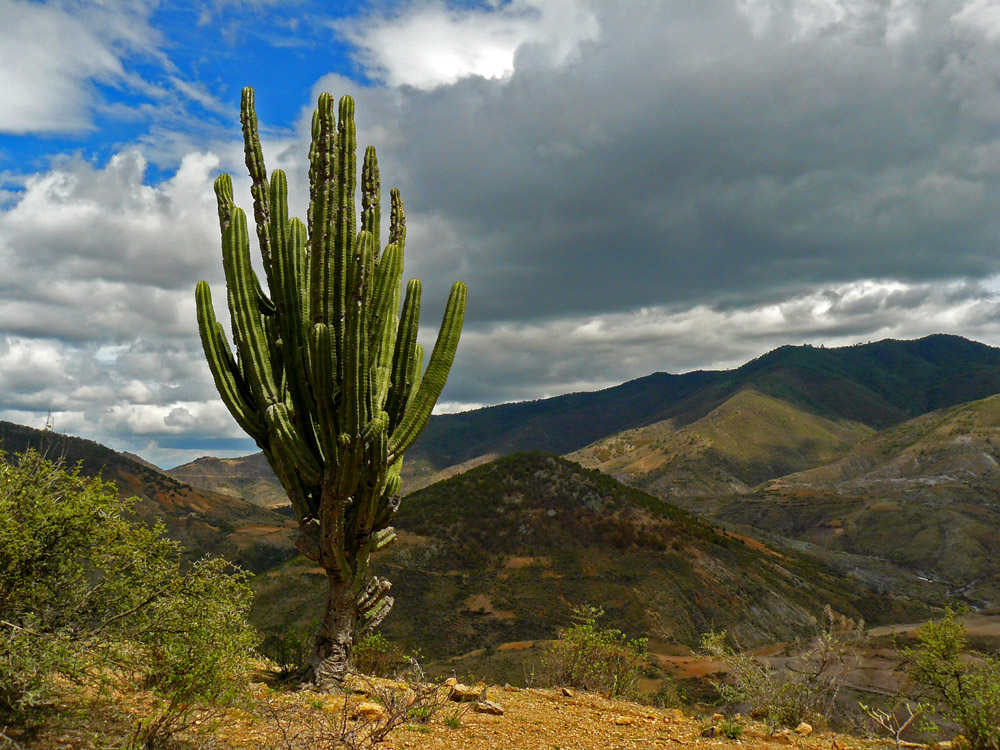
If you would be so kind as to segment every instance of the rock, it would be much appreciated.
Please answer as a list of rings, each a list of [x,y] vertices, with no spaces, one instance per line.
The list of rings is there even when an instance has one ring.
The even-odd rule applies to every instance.
[[[775,733],[771,738],[772,741],[778,744],[792,744],[793,740],[789,729],[782,729]]]
[[[562,687],[560,692],[562,696],[566,697],[573,698],[575,695],[574,691],[570,688],[566,687]]]
[[[452,687],[458,684],[457,678],[453,677],[449,677],[451,678],[446,679],[443,684],[448,687]]]
[[[519,692],[520,689],[508,683],[504,683],[503,690],[506,692]]]
[[[803,722],[796,727],[795,732],[801,736],[806,737],[812,734],[813,728],[809,723]]]
[[[632,725],[636,723],[635,717],[621,715],[614,718],[613,721],[614,724],[620,726],[625,726]]]
[[[680,709],[672,708],[667,710],[663,720],[668,721],[683,721],[685,717],[684,713]]]
[[[725,716],[720,713],[716,713],[712,715],[711,720],[716,723],[721,722],[725,720]]]
[[[376,720],[382,718],[386,712],[381,705],[369,701],[365,701],[357,705],[353,710],[351,716],[356,719],[361,718],[371,720]]]
[[[831,746],[831,750],[846,750],[846,743],[841,739],[835,737],[832,741]]]
[[[710,726],[703,729],[700,736],[704,738],[711,738],[716,736],[717,732],[717,727],[713,726]]]
[[[486,698],[487,688],[482,682],[474,686],[467,686],[461,683],[455,683],[451,688],[449,699],[456,702],[471,702],[478,701]]]
[[[501,716],[505,713],[503,709],[499,704],[489,700],[482,700],[475,704],[474,709],[476,712],[490,715]]]

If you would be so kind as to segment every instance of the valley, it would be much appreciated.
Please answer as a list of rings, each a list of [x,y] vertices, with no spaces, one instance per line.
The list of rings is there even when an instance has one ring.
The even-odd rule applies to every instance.
[[[1000,384],[1000,350],[948,335],[907,342],[888,341],[842,349],[783,347],[731,371],[657,374],[602,391],[434,417],[404,464],[404,498],[395,522],[399,540],[374,558],[374,571],[391,579],[396,605],[380,629],[389,639],[419,650],[434,670],[460,670],[523,684],[528,666],[582,603],[603,606],[608,624],[650,639],[650,650],[665,670],[703,670],[692,651],[705,630],[727,629],[749,648],[787,641],[814,630],[825,604],[846,618],[882,628],[926,619],[951,602],[988,614],[1000,599]],[[159,520],[194,552],[224,553],[257,573],[254,621],[265,633],[308,632],[325,596],[325,575],[291,548],[293,522],[283,492],[261,453],[234,459],[203,458],[165,473],[93,443],[7,425],[4,432],[7,451],[40,445],[116,482],[123,493],[138,495],[140,517]]]

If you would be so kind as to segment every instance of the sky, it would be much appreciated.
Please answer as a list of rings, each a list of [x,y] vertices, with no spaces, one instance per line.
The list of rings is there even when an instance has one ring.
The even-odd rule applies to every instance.
[[[320,92],[356,97],[359,144],[377,147],[384,188],[399,186],[407,209],[406,276],[423,280],[422,341],[431,346],[451,282],[462,279],[470,288],[465,330],[439,412],[601,388],[657,371],[729,368],[783,344],[841,345],[946,332],[1000,346],[1000,4],[995,0],[575,0],[322,2],[315,0],[0,0],[0,419],[90,438],[169,467],[206,455],[233,456],[255,450],[218,399],[197,335],[193,288],[200,278],[224,289],[213,180],[222,171],[233,175],[239,203],[251,207],[238,120],[241,87],[254,86],[266,164],[289,174],[292,215],[306,216],[308,123]]]

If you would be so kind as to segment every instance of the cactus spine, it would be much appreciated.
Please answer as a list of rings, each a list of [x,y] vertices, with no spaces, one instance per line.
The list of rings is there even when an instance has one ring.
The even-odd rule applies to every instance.
[[[318,630],[310,668],[315,683],[335,688],[342,680],[355,637],[379,624],[392,606],[389,582],[368,573],[369,554],[393,541],[391,521],[399,505],[400,471],[404,454],[425,426],[446,380],[459,341],[466,303],[466,286],[458,281],[452,286],[437,339],[425,371],[417,336],[421,283],[411,279],[402,295],[405,214],[399,192],[392,189],[388,241],[380,251],[380,179],[374,148],[366,149],[360,177],[360,229],[355,225],[356,147],[353,99],[342,97],[335,118],[333,97],[322,93],[313,117],[309,158],[310,198],[306,224],[288,216],[286,176],[278,169],[268,179],[261,150],[252,88],[242,90],[241,118],[257,236],[266,282],[266,293],[251,265],[246,213],[234,204],[231,178],[224,173],[215,181],[234,354],[215,315],[209,285],[201,280],[196,289],[198,323],[204,351],[221,397],[238,424],[257,442],[283,486],[299,520],[298,550],[327,570],[330,590],[326,615]]]

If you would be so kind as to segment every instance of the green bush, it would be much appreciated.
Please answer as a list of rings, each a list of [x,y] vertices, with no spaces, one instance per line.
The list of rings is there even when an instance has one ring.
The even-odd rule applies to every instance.
[[[721,722],[719,726],[719,732],[728,739],[733,740],[738,740],[743,734],[745,730],[743,723],[735,719],[728,719]]]
[[[844,681],[859,662],[855,642],[863,635],[863,622],[857,627],[839,631],[834,627],[835,617],[827,607],[827,623],[801,652],[795,655],[790,669],[778,671],[732,648],[726,641],[726,634],[710,632],[702,636],[702,649],[705,654],[725,664],[729,669],[727,682],[714,684],[722,700],[731,704],[746,704],[751,717],[765,721],[771,727],[794,727],[804,721],[816,724],[829,724],[834,711],[836,698]]]
[[[112,484],[84,478],[30,451],[8,463],[0,451],[0,575],[0,718],[19,721],[51,700],[57,674],[75,680],[134,680],[160,697],[162,710],[138,733],[143,742],[176,729],[192,702],[225,702],[233,697],[257,638],[247,619],[252,596],[244,574],[222,560],[203,559],[190,566],[182,564],[179,545],[165,538],[160,524],[152,528],[130,521],[131,502],[118,497]]]
[[[603,692],[613,697],[632,694],[640,671],[647,658],[647,638],[629,640],[619,629],[598,627],[597,621],[603,616],[603,609],[585,606],[574,609],[575,624],[560,631],[559,639],[552,644],[542,658],[542,676],[550,685],[576,687],[585,690]]]
[[[940,621],[926,623],[917,630],[917,646],[902,651],[907,660],[909,675],[927,698],[935,702],[946,717],[960,725],[973,750],[1000,750],[1000,661],[993,657],[981,656],[974,659],[969,657],[966,630],[954,610],[949,607]]]
[[[406,657],[401,646],[394,644],[385,638],[381,633],[373,632],[364,635],[355,643],[351,659],[351,667],[354,672],[366,675],[380,677],[392,677],[395,669],[406,662]]]

